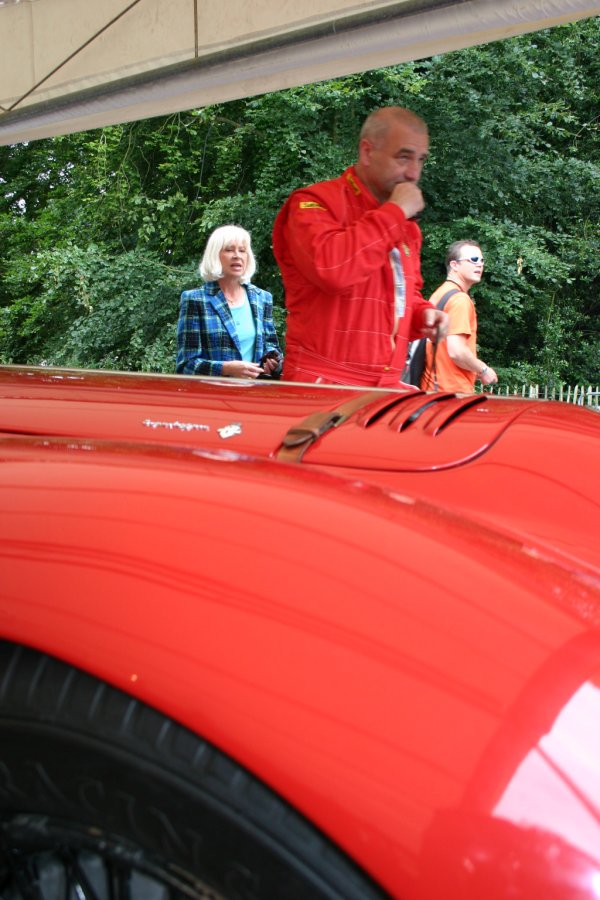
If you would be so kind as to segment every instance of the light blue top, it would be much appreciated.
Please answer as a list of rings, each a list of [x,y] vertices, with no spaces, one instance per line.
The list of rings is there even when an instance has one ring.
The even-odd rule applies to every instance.
[[[243,304],[239,307],[230,308],[241,349],[241,355],[243,360],[248,361],[253,361],[256,335],[256,329],[250,305],[247,296]]]

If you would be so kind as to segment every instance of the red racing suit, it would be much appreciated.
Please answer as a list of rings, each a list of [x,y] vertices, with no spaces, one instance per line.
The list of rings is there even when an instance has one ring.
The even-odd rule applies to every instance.
[[[421,297],[422,279],[420,267],[421,231],[416,222],[409,220],[395,203],[387,202],[380,205],[351,166],[338,178],[294,191],[276,217],[273,233],[273,248],[284,282],[287,312],[286,353],[283,374],[284,380],[363,385],[398,385],[406,359],[408,342],[420,336],[424,310],[432,307]],[[392,338],[396,320],[394,278],[389,255],[393,248],[398,248],[402,263],[406,295],[404,311],[398,321],[396,337]]]

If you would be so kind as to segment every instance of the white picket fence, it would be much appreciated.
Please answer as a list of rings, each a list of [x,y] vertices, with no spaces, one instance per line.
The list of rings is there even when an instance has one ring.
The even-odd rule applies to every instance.
[[[589,407],[600,410],[600,391],[598,387],[579,385],[561,385],[557,387],[550,387],[530,384],[515,387],[490,385],[485,388],[485,393],[495,393],[502,396],[518,396],[536,399],[557,400]]]

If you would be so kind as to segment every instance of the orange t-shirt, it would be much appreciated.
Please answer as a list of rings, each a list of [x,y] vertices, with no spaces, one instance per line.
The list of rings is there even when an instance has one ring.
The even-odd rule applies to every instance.
[[[466,338],[468,347],[476,357],[477,317],[474,303],[468,293],[460,291],[447,300],[445,310],[449,317],[448,335],[462,335]],[[445,339],[438,344],[435,360],[438,390],[462,393],[473,393],[475,381],[477,377],[476,373],[460,367],[449,358]],[[432,365],[433,359],[433,344],[427,340],[426,355],[426,365],[421,382],[422,389],[431,391],[435,389]],[[435,306],[443,296],[452,286],[452,282],[446,281],[430,296],[430,302]]]

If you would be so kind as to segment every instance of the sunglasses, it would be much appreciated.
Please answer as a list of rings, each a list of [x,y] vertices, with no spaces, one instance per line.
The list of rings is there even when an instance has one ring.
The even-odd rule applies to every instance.
[[[480,264],[478,263],[484,264],[484,256],[472,256],[470,257],[466,257],[460,258],[456,260],[457,262],[462,261],[468,261],[474,264]]]

